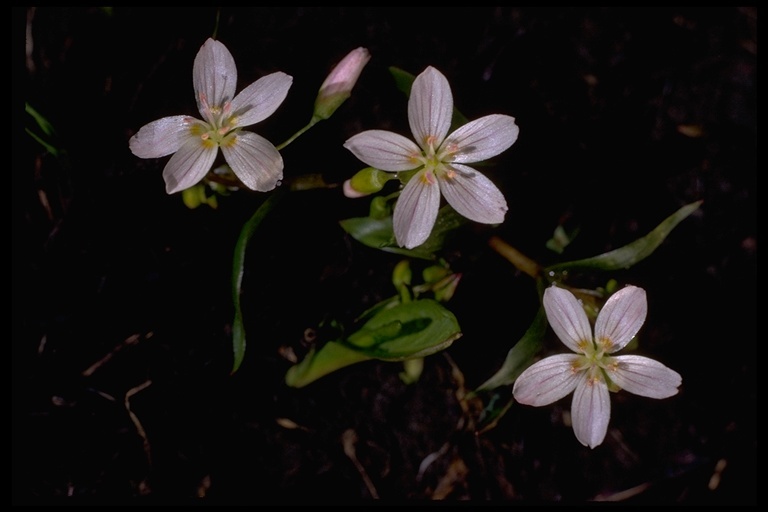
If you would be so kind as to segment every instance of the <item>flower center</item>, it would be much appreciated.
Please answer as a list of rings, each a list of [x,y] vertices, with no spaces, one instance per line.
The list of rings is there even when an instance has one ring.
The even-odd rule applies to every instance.
[[[413,156],[413,162],[423,165],[424,171],[422,178],[426,182],[432,184],[437,177],[445,178],[450,180],[456,176],[457,171],[448,165],[446,165],[454,154],[458,151],[458,146],[453,144],[436,147],[438,140],[436,136],[431,135],[426,137],[421,153]]]
[[[192,128],[193,134],[200,137],[204,143],[219,146],[232,140],[234,134],[239,128],[237,125],[238,117],[232,114],[231,103],[227,102],[222,106],[208,104],[205,94],[200,94],[200,110],[205,122],[196,123]]]

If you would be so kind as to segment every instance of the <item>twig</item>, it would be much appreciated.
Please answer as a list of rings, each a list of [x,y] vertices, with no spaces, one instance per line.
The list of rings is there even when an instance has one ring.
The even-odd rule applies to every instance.
[[[356,457],[355,448],[354,444],[356,443],[357,437],[353,429],[347,429],[342,436],[342,441],[344,452],[352,461],[359,472],[372,498],[379,499],[377,491],[374,485],[363,466]]]
[[[88,368],[82,372],[82,376],[87,377],[91,376],[94,373],[101,367],[107,363],[118,353],[124,348],[136,344],[143,339],[148,339],[153,336],[153,332],[149,332],[145,334],[135,334],[130,336],[113,348],[111,352],[110,352],[94,363]]]
[[[131,409],[130,404],[130,400],[133,396],[147,388],[152,384],[152,380],[148,380],[143,383],[127,391],[125,396],[124,405],[137,431],[143,442],[143,447],[149,466],[152,467],[152,461],[150,445],[145,431],[140,421],[136,415]]]

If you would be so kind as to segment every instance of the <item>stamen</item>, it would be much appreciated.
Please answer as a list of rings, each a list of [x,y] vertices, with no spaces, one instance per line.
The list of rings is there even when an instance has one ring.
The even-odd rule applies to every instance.
[[[200,100],[201,110],[203,112],[210,112],[210,107],[207,101],[207,97],[205,93],[201,92],[199,96]]]
[[[613,346],[613,342],[610,338],[604,337],[601,338],[597,340],[597,345],[607,351]]]
[[[422,173],[420,178],[424,184],[431,185],[435,184],[435,177],[433,173],[428,171]]]
[[[459,152],[459,148],[458,144],[454,143],[451,143],[446,146],[443,151],[445,157],[453,156],[455,153]]]

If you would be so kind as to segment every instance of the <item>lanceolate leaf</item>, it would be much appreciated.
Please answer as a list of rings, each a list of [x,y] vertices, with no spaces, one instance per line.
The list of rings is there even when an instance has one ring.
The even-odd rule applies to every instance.
[[[546,331],[547,325],[546,316],[543,307],[540,307],[532,323],[522,337],[512,348],[509,352],[501,368],[487,381],[477,388],[478,391],[490,390],[499,387],[513,384],[516,378],[533,362],[533,357],[540,351],[542,339]]]
[[[675,227],[692,213],[701,205],[702,201],[697,201],[681,208],[666,219],[647,235],[633,242],[615,250],[590,258],[556,264],[545,269],[545,273],[550,272],[561,272],[565,270],[578,269],[616,270],[629,268],[646,258],[656,250]]]
[[[245,254],[248,243],[267,214],[272,210],[279,199],[284,193],[284,189],[278,189],[270,195],[266,201],[260,206],[249,220],[244,224],[236,245],[233,260],[232,291],[235,314],[232,329],[232,334],[234,361],[231,373],[234,374],[239,368],[244,358],[246,346],[246,339],[241,306],[241,288],[244,271]]]

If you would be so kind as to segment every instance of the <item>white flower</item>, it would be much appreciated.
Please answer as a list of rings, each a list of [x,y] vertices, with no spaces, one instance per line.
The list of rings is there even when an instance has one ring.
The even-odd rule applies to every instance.
[[[378,130],[371,130],[360,133],[347,140],[344,146],[363,162],[378,169],[391,172],[419,170],[406,184],[395,207],[393,222],[395,236],[398,244],[410,249],[422,244],[428,238],[435,223],[440,204],[441,193],[455,210],[464,217],[480,223],[495,224],[503,222],[507,207],[505,199],[497,187],[486,177],[466,164],[489,159],[508,149],[517,139],[519,129],[513,117],[499,114],[489,115],[468,123],[448,135],[453,112],[452,92],[446,77],[433,67],[429,67],[414,80],[408,104],[408,115],[410,127],[416,142],[393,132]]]
[[[610,355],[626,346],[641,328],[647,313],[646,292],[640,287],[628,286],[613,294],[607,301],[596,319],[593,338],[589,320],[581,304],[572,293],[564,289],[553,286],[544,291],[543,304],[550,324],[558,337],[574,354],[563,354],[547,357],[529,367],[517,378],[513,387],[514,398],[521,403],[534,406],[548,405],[574,392],[571,411],[574,433],[581,444],[593,448],[601,444],[606,434],[610,416],[609,389],[622,388],[634,394],[652,398],[663,399],[677,394],[682,379],[678,373],[656,361],[645,357],[632,355],[616,356]]]
[[[193,82],[198,108],[203,120],[183,115],[161,118],[142,127],[129,141],[130,150],[139,158],[157,158],[173,154],[163,172],[167,193],[171,194],[193,186],[204,178],[211,169],[220,148],[231,169],[244,185],[256,191],[270,191],[278,185],[283,175],[283,158],[274,145],[261,136],[241,128],[260,122],[270,116],[284,100],[292,83],[292,77],[282,72],[276,72],[261,78],[236,95],[237,71],[232,55],[222,43],[209,38],[202,46],[195,59],[193,69]]]

